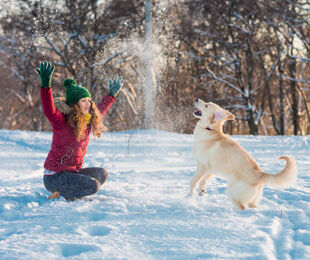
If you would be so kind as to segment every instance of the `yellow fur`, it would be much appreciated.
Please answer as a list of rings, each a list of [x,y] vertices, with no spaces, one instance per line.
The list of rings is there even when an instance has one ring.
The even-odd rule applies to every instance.
[[[239,209],[243,210],[247,207],[256,207],[261,197],[264,184],[270,185],[276,187],[282,187],[293,182],[296,176],[296,168],[294,160],[291,157],[285,156],[279,158],[286,160],[286,166],[279,174],[272,174],[264,173],[255,160],[241,146],[222,131],[222,126],[226,120],[233,120],[235,116],[228,111],[211,102],[207,103],[201,100],[197,100],[195,104],[196,108],[200,113],[193,113],[199,120],[194,130],[194,148],[193,150],[197,168],[196,172],[191,181],[189,194],[193,196],[196,185],[199,183],[200,194],[204,194],[207,180],[213,175],[224,178],[228,180],[227,190],[227,194]]]

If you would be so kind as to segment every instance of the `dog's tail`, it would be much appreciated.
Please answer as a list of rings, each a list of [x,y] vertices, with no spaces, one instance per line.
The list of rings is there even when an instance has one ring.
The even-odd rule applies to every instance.
[[[263,183],[270,186],[275,187],[281,188],[286,187],[291,184],[294,184],[296,179],[297,171],[296,165],[294,160],[292,157],[286,156],[282,156],[278,158],[286,161],[286,166],[279,173],[275,174],[263,173],[262,178]]]

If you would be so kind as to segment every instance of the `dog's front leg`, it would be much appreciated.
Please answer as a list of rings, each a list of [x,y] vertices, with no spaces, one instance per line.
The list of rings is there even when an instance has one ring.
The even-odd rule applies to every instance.
[[[196,170],[195,174],[192,178],[190,185],[190,189],[189,194],[192,198],[194,194],[194,191],[198,182],[200,181],[204,174],[205,170],[203,166],[199,165]]]
[[[206,187],[207,181],[214,175],[210,174],[206,174],[202,179],[200,182],[199,189],[199,196],[203,196],[206,192]]]

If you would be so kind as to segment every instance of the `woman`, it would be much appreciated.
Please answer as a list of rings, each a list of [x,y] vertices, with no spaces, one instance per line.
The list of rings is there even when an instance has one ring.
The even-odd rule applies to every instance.
[[[51,148],[45,161],[44,166],[45,170],[43,179],[46,189],[52,193],[48,198],[58,198],[62,196],[67,200],[72,200],[94,194],[99,191],[101,185],[106,181],[108,174],[105,169],[96,167],[88,168],[82,168],[83,162],[91,132],[97,137],[101,137],[101,120],[107,111],[113,103],[123,84],[123,79],[116,76],[113,80],[109,80],[109,93],[103,97],[97,107],[91,99],[91,96],[87,89],[76,84],[74,80],[68,78],[63,82],[66,89],[66,96],[65,100],[55,100],[55,105],[52,95],[51,80],[55,67],[49,63],[45,62],[40,64],[40,68],[36,71],[40,75],[41,83],[41,98],[44,114],[48,119],[53,129],[53,136]]]

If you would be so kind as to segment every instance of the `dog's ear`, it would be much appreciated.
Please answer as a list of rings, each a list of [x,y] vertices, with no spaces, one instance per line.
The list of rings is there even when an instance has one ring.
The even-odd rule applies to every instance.
[[[235,115],[226,110],[221,110],[223,111],[217,111],[212,114],[214,114],[213,117],[213,121],[217,122],[225,119],[228,120],[233,120],[235,119]]]
[[[225,111],[225,110],[221,111],[217,111],[213,113],[213,121],[218,122],[216,121],[220,121],[226,118],[227,116],[226,112]]]

